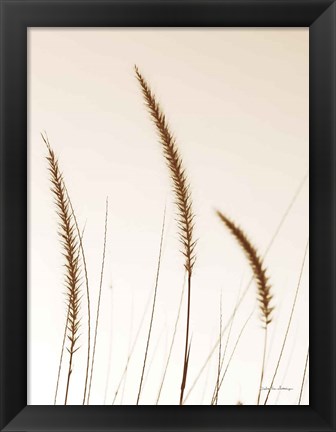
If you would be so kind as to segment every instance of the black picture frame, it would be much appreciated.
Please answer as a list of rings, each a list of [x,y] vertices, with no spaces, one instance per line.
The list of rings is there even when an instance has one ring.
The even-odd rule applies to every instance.
[[[331,0],[167,0],[163,1],[55,0],[0,0],[1,10],[1,157],[1,205],[1,270],[0,305],[1,309],[0,398],[0,427],[2,431],[241,431],[335,431],[335,189],[335,156],[336,4]],[[98,27],[102,26],[173,27],[214,26],[283,27],[298,26],[309,27],[310,83],[310,271],[310,406],[215,406],[155,406],[27,406],[27,27]]]

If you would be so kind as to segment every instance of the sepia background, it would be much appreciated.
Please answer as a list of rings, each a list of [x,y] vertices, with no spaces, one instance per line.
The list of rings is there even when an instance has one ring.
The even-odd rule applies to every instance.
[[[66,316],[63,280],[63,261],[57,233],[57,221],[46,163],[46,148],[39,134],[45,130],[57,155],[81,228],[86,223],[84,242],[91,290],[92,320],[94,324],[98,294],[104,231],[105,199],[109,197],[107,250],[95,364],[90,403],[111,405],[136,335],[141,330],[115,404],[136,404],[151,310],[145,306],[153,295],[163,213],[167,205],[167,220],[153,329],[140,404],[155,404],[173,333],[184,277],[183,258],[180,253],[169,175],[155,129],[146,109],[134,71],[135,63],[150,84],[164,111],[178,144],[190,182],[196,217],[195,234],[198,240],[191,301],[191,327],[192,341],[186,393],[205,362],[219,335],[219,310],[221,292],[223,325],[227,323],[251,276],[250,268],[242,251],[215,214],[215,209],[221,210],[241,225],[262,255],[276,232],[276,237],[265,259],[274,295],[274,320],[271,324],[264,385],[269,385],[281,347],[298,281],[308,234],[308,29],[197,28],[187,29],[56,29],[30,28],[28,32],[28,190],[29,198],[28,231],[29,280],[28,293],[28,404],[53,404],[59,358]],[[219,404],[255,404],[259,385],[264,335],[256,303],[256,288],[253,282],[235,317],[227,350],[227,361],[243,324],[250,313],[256,309],[242,335],[219,394]],[[308,261],[307,257],[292,325],[269,404],[297,404],[309,341],[308,312]],[[178,404],[183,361],[186,315],[185,296],[171,359],[160,399],[160,404]],[[81,347],[74,357],[74,368],[69,396],[69,404],[82,404],[86,361],[86,304],[83,308]],[[218,354],[216,350],[186,402],[190,404],[209,404],[216,382]],[[63,404],[67,361],[66,355],[57,403]],[[308,376],[303,391],[302,404],[309,404]],[[287,209],[299,187],[300,191],[287,215]],[[286,219],[277,233],[277,228],[285,214]]]

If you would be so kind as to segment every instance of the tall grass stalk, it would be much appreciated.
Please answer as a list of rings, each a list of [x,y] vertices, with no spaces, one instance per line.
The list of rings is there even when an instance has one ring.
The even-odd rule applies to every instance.
[[[77,347],[79,338],[80,317],[79,313],[81,304],[79,251],[79,240],[76,231],[74,219],[74,212],[70,205],[69,195],[66,190],[63,176],[60,170],[58,161],[54,152],[50,145],[47,137],[42,134],[42,138],[47,147],[48,155],[47,153],[48,168],[50,173],[51,187],[55,202],[59,219],[59,234],[65,260],[65,281],[67,304],[67,337],[68,345],[66,348],[69,354],[69,362],[66,385],[64,404],[67,404],[71,376],[73,372],[73,356],[80,347]]]
[[[179,235],[182,246],[182,253],[185,259],[185,268],[187,272],[187,284],[188,290],[186,332],[184,357],[180,396],[180,405],[183,405],[183,398],[187,377],[189,358],[189,335],[191,304],[191,290],[192,274],[195,262],[195,248],[196,242],[194,239],[194,214],[192,208],[192,202],[190,188],[175,139],[169,128],[166,118],[151,89],[137,67],[135,65],[135,73],[141,87],[144,99],[152,119],[157,129],[160,141],[162,145],[163,153],[167,163],[172,181],[178,215],[178,221]]]
[[[264,329],[264,343],[261,374],[257,400],[257,405],[259,405],[263,380],[265,369],[265,361],[267,349],[267,345],[268,327],[272,320],[272,312],[274,308],[271,305],[272,296],[271,291],[271,286],[269,283],[269,279],[266,273],[266,269],[264,265],[263,260],[257,251],[256,247],[251,242],[243,230],[229,218],[217,210],[217,214],[219,218],[225,225],[235,238],[245,254],[251,267],[257,286],[258,291],[257,296],[261,313],[261,319]]]

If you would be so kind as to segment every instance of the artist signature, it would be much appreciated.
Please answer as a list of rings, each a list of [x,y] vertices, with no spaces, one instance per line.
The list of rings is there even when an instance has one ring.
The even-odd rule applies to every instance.
[[[270,389],[270,387],[261,387],[261,390],[264,391],[270,391],[268,390],[275,391],[291,391],[294,389],[290,387],[284,387],[280,385],[279,387],[273,387],[273,385]]]

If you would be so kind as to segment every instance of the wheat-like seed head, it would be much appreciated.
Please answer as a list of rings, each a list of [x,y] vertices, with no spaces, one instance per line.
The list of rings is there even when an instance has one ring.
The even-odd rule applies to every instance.
[[[48,153],[47,158],[51,184],[51,190],[53,194],[56,206],[56,211],[59,218],[59,234],[65,260],[65,278],[66,296],[68,309],[67,334],[67,338],[69,342],[68,352],[72,355],[78,350],[77,344],[79,336],[78,332],[80,325],[80,299],[81,301],[80,282],[79,245],[76,233],[76,229],[62,173],[60,172],[58,161],[53,150],[50,145],[47,137],[42,135],[43,140],[47,147]]]
[[[266,273],[266,269],[264,266],[263,261],[256,249],[242,229],[237,226],[234,222],[218,210],[217,214],[220,219],[226,226],[236,239],[243,250],[250,264],[257,284],[258,292],[258,300],[264,324],[266,327],[272,320],[272,312],[275,308],[270,305],[272,299],[271,286],[269,283],[269,279]]]
[[[163,151],[170,173],[173,184],[173,191],[175,195],[175,200],[178,211],[178,217],[179,235],[183,248],[182,252],[185,258],[185,267],[190,276],[195,263],[195,248],[196,242],[193,237],[194,225],[194,216],[192,208],[192,203],[190,189],[180,155],[176,145],[176,141],[170,130],[164,114],[161,109],[159,104],[156,99],[148,84],[139,71],[136,65],[135,70],[136,76],[140,84],[145,101],[153,121],[158,131],[161,143],[163,147]]]

